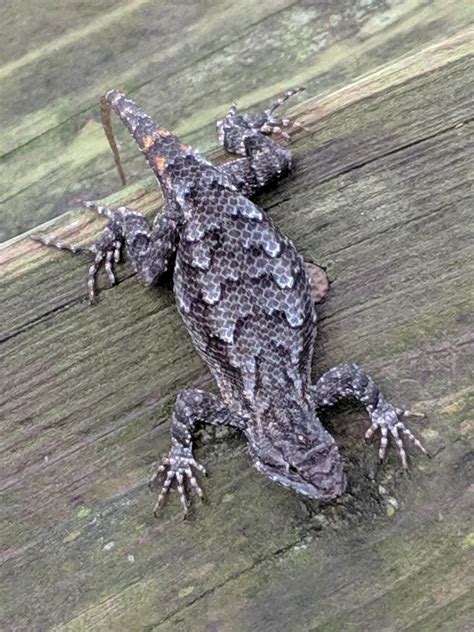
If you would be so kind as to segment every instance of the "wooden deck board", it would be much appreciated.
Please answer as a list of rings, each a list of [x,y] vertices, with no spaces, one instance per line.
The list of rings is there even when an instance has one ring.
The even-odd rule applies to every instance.
[[[169,447],[168,417],[178,391],[189,386],[215,387],[194,350],[175,309],[170,284],[152,290],[141,287],[125,268],[118,287],[101,291],[99,305],[91,309],[86,302],[84,259],[40,248],[22,235],[2,248],[2,268],[6,272],[2,318],[2,526],[2,578],[0,602],[2,627],[8,630],[134,630],[297,631],[463,630],[469,621],[468,554],[473,541],[468,518],[473,509],[468,487],[472,426],[472,262],[468,230],[472,223],[474,125],[467,78],[472,74],[472,38],[466,29],[444,42],[394,64],[323,98],[304,101],[293,111],[308,130],[295,130],[292,142],[296,157],[294,173],[258,200],[309,260],[326,265],[333,283],[329,297],[320,308],[320,329],[314,366],[315,377],[340,361],[355,360],[371,372],[389,398],[429,415],[412,426],[434,455],[430,461],[415,453],[409,478],[403,475],[393,449],[384,468],[376,466],[376,447],[364,447],[365,415],[349,406],[324,416],[342,449],[350,482],[349,494],[322,508],[272,484],[253,469],[243,440],[237,433],[206,428],[199,435],[197,454],[210,473],[205,482],[206,504],[195,503],[189,521],[182,522],[174,495],[159,521],[151,515],[153,500],[146,483],[154,460]],[[71,211],[41,230],[86,242],[99,232],[101,223],[85,212]],[[152,215],[160,200],[148,178],[115,195]]]
[[[7,19],[14,12],[8,1],[4,21],[12,34],[5,40],[5,63],[0,68],[0,157],[3,177],[0,186],[1,239],[7,239],[76,206],[78,198],[100,198],[118,186],[106,142],[98,118],[98,96],[111,87],[121,87],[194,146],[207,150],[215,145],[214,121],[225,113],[233,99],[246,107],[268,100],[293,85],[307,85],[307,97],[325,94],[376,68],[450,36],[473,20],[471,3],[467,0],[454,3],[444,0],[396,0],[389,4],[380,0],[334,3],[285,0],[194,2],[167,0],[155,6],[148,0],[121,2],[42,3],[23,1],[24,19]],[[142,161],[130,143],[124,145],[128,173],[135,177],[143,172]],[[52,22],[52,32],[43,25]]]

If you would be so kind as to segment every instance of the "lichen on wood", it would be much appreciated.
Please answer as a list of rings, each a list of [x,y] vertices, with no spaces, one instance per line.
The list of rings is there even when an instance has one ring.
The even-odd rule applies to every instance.
[[[314,366],[314,377],[340,361],[355,360],[372,373],[390,399],[428,414],[415,430],[431,450],[432,460],[413,456],[409,478],[404,475],[393,451],[383,467],[378,467],[375,447],[364,447],[365,414],[348,406],[324,417],[342,449],[350,484],[348,493],[328,507],[306,502],[262,477],[253,469],[240,434],[203,429],[196,452],[210,473],[204,484],[207,500],[183,523],[174,497],[159,520],[154,520],[147,480],[153,464],[168,447],[168,417],[177,393],[186,386],[214,388],[178,317],[169,280],[155,290],[142,287],[125,266],[118,287],[108,288],[104,279],[97,307],[88,307],[85,283],[87,259],[42,249],[23,235],[6,244],[1,253],[4,272],[2,318],[2,542],[1,618],[4,629],[49,630],[263,630],[463,630],[469,621],[469,555],[473,540],[469,519],[473,512],[468,488],[472,427],[471,260],[467,228],[472,221],[473,113],[467,77],[473,74],[468,30],[319,99],[304,100],[291,112],[306,128],[293,130],[294,173],[257,199],[309,260],[327,267],[332,283],[330,295],[320,309],[320,329]],[[40,229],[76,241],[90,242],[100,230],[101,222],[78,208]],[[161,201],[149,177],[115,194],[113,200],[135,206],[152,217]]]

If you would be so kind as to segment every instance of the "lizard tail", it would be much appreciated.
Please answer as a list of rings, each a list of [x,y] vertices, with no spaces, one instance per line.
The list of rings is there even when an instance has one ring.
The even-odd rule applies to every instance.
[[[111,100],[113,96],[119,94],[116,90],[111,90],[104,95],[101,99],[101,115],[104,131],[113,154],[115,164],[117,168],[122,184],[126,185],[126,177],[123,168],[118,148],[113,131],[111,119],[111,109],[113,106]],[[120,116],[119,112],[114,108],[118,115]]]
[[[164,139],[171,141],[172,134],[167,130],[158,126],[134,101],[118,90],[109,90],[101,99],[101,114],[104,130],[113,154],[115,162],[122,184],[126,184],[126,179],[112,127],[111,118],[111,110],[115,112],[137,143],[144,154],[148,156],[152,149],[157,149]]]

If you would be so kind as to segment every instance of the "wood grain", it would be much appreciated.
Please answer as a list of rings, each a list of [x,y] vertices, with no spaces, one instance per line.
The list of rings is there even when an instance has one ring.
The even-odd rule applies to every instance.
[[[353,360],[366,367],[392,400],[427,413],[427,419],[411,425],[433,453],[431,461],[414,454],[409,477],[404,476],[393,450],[383,468],[377,467],[375,446],[364,447],[365,415],[348,407],[327,414],[325,420],[341,446],[350,482],[349,492],[335,503],[322,508],[272,484],[253,469],[243,439],[236,433],[206,428],[199,435],[197,457],[208,469],[205,505],[194,504],[189,521],[182,522],[175,494],[158,521],[151,514],[153,500],[146,483],[156,458],[168,448],[168,417],[177,393],[186,386],[214,387],[176,312],[169,282],[153,290],[142,288],[125,268],[118,287],[101,291],[99,305],[91,309],[86,303],[86,260],[40,248],[22,235],[3,247],[4,292],[1,396],[2,400],[2,576],[0,602],[3,630],[145,630],[214,631],[465,630],[469,620],[469,553],[473,541],[469,518],[473,514],[469,486],[472,428],[472,279],[473,111],[468,79],[473,73],[469,31],[462,31],[435,47],[419,52],[319,100],[302,101],[293,112],[307,129],[295,131],[292,141],[296,157],[294,173],[258,200],[309,260],[326,266],[333,285],[322,307],[314,377],[340,361]],[[71,211],[40,230],[86,242],[99,232],[101,223],[84,212]],[[152,215],[160,201],[148,178],[115,195]]]
[[[234,99],[244,107],[259,104],[294,86],[305,85],[307,97],[324,95],[381,65],[445,39],[473,21],[471,1],[436,0],[355,0],[325,1],[291,0],[231,0],[207,1],[166,0],[158,3],[147,0],[92,2],[22,0],[20,10],[12,0],[5,0],[0,8],[0,20],[9,36],[0,39],[0,82],[0,164],[2,171],[0,186],[1,241],[9,238],[76,206],[78,199],[101,198],[119,185],[99,120],[98,96],[111,87],[126,90],[166,127],[177,130],[187,142],[207,152],[215,143],[215,120],[224,114]],[[141,159],[130,142],[124,143],[127,172],[134,178],[144,173]]]

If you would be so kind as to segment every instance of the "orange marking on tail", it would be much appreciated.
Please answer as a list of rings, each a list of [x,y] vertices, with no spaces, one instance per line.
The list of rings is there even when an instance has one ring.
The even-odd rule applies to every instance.
[[[154,136],[147,135],[149,136],[145,136],[142,141],[143,145],[143,149],[146,151],[147,150],[153,146],[155,141],[153,137]]]
[[[154,159],[154,161],[155,165],[159,173],[162,174],[164,171],[166,167],[167,163],[165,158],[163,157],[159,156]]]
[[[167,137],[172,135],[170,131],[165,128],[159,127],[157,130],[158,135],[162,137]]]

